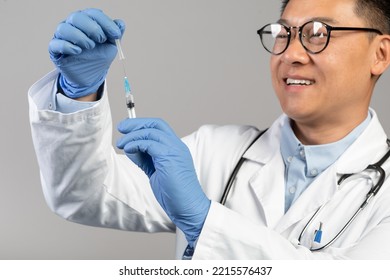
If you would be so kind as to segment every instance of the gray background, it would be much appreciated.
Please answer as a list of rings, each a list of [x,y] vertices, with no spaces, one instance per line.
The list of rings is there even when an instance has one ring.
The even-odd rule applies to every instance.
[[[281,113],[272,89],[268,67],[269,55],[262,50],[256,30],[266,23],[277,20],[279,16],[280,1],[236,0],[114,0],[107,1],[0,0],[1,60],[1,78],[0,127],[1,131],[0,144],[1,153],[0,168],[0,259],[172,259],[174,255],[174,235],[166,233],[158,234],[136,233],[89,227],[67,222],[50,212],[44,201],[39,180],[39,172],[32,144],[28,116],[27,91],[30,85],[53,68],[47,52],[47,46],[58,23],[67,17],[71,12],[89,7],[101,8],[111,17],[125,20],[127,29],[122,45],[125,53],[127,72],[134,91],[138,116],[161,117],[167,120],[181,137],[207,123],[222,124],[251,124],[264,129]],[[120,62],[115,59],[108,77],[109,92],[114,124],[126,117],[122,84],[122,70]],[[372,105],[381,118],[386,131],[390,131],[388,88],[390,84],[387,73],[380,80]],[[119,134],[114,130],[115,139]]]

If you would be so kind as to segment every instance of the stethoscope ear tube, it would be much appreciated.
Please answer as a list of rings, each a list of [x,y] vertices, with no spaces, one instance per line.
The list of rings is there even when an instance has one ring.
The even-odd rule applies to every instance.
[[[245,160],[245,158],[241,157],[239,161],[233,171],[230,177],[226,186],[223,194],[220,201],[220,204],[225,205],[228,195],[229,194],[233,184],[233,182],[235,179],[238,172],[242,165]]]
[[[259,133],[245,150],[242,154],[241,158],[240,159],[236,165],[227,183],[220,201],[220,204],[225,205],[227,198],[233,185],[233,183],[245,159],[243,156],[250,147],[269,129],[265,129]]]

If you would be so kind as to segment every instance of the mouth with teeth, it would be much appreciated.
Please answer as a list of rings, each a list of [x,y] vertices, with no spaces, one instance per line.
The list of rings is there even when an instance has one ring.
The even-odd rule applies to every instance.
[[[309,80],[305,80],[297,79],[287,78],[285,81],[288,86],[309,86],[314,84],[316,82]]]

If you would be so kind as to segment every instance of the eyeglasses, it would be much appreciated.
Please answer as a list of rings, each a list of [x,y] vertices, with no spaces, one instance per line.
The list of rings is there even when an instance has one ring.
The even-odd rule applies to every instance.
[[[317,54],[323,51],[328,46],[332,30],[333,31],[349,31],[372,32],[382,35],[384,34],[378,29],[354,27],[333,27],[322,22],[318,21],[309,21],[301,26],[293,27],[295,26],[288,27],[279,23],[268,24],[257,31],[263,46],[270,54],[278,55],[282,54],[288,47],[290,43],[292,35],[294,29],[297,29],[300,42],[306,51],[312,54]]]

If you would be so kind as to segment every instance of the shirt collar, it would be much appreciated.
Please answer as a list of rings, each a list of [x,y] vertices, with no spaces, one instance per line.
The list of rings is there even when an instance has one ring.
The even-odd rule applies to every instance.
[[[281,129],[281,153],[285,164],[288,165],[291,161],[292,157],[296,157],[303,161],[306,165],[306,177],[314,177],[321,173],[338,159],[351,144],[355,141],[368,125],[372,117],[370,112],[366,119],[345,137],[336,142],[320,145],[303,145],[296,137],[291,127],[290,121],[285,121]]]

